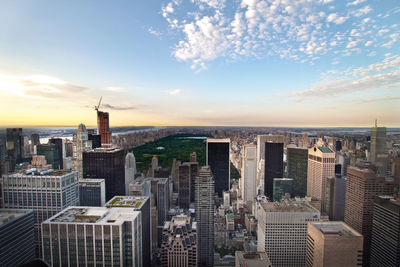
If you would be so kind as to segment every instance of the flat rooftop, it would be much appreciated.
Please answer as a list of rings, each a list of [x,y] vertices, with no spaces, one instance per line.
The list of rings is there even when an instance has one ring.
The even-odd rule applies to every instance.
[[[260,203],[263,209],[267,212],[318,212],[318,210],[304,202],[300,202],[292,201],[284,200],[286,201],[276,202],[262,202]]]
[[[83,179],[79,179],[79,183],[101,183],[105,182],[105,179],[99,179],[95,178],[97,179],[89,178],[85,178]]]
[[[52,172],[44,174],[41,175],[39,172],[35,172],[35,174],[26,174],[26,171],[28,170],[21,170],[11,174],[8,174],[9,177],[18,177],[25,176],[34,177],[53,176],[63,176],[74,172],[76,171],[70,170],[53,170]],[[40,171],[39,169],[38,171]]]
[[[24,215],[30,212],[32,212],[32,210],[24,209],[0,209],[0,227],[14,219]]]
[[[101,207],[70,207],[53,216],[45,222],[66,223],[80,223],[107,224],[120,224],[128,220],[132,220],[132,217],[136,217],[140,212],[133,209],[124,209]]]
[[[131,208],[140,209],[145,202],[150,197],[140,196],[114,196],[113,198],[108,201],[105,205],[107,207],[116,207]]]
[[[270,261],[266,253],[267,252],[250,252],[236,251],[236,258],[239,263],[239,266],[248,267],[267,267],[272,266]]]
[[[318,147],[319,150],[324,153],[332,153],[334,152],[330,149],[326,147]]]
[[[113,147],[109,148],[105,147],[97,147],[99,148],[95,148],[84,152],[99,153],[113,153],[119,151],[123,150],[122,149],[117,147]]]
[[[311,225],[312,225],[317,229],[325,236],[361,236],[361,234],[343,222],[338,221],[332,222],[334,221],[331,221],[327,222],[312,222]]]
[[[230,139],[228,138],[221,139],[211,138],[207,138],[206,141],[207,139],[207,143],[230,143]]]

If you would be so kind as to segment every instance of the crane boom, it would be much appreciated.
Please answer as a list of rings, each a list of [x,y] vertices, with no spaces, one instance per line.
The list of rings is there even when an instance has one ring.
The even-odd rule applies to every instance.
[[[95,106],[95,107],[96,112],[99,108],[101,104],[102,98],[102,97],[101,95],[99,102],[97,106]]]

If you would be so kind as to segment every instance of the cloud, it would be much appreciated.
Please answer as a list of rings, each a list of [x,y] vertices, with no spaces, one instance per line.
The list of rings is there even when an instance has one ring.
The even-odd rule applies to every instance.
[[[161,32],[160,32],[156,30],[151,27],[148,29],[148,32],[152,35],[157,36],[155,37],[160,37],[162,35]]]
[[[181,95],[185,93],[185,91],[178,89],[174,89],[176,90],[170,90],[166,92],[170,95]]]
[[[109,104],[101,104],[101,108],[100,106],[101,110],[102,108],[114,110],[122,110],[120,111],[127,110],[132,110],[137,108],[133,106],[116,106]]]
[[[110,87],[106,87],[105,90],[113,92],[126,92],[127,90],[128,89],[121,87],[114,86]]]
[[[368,98],[360,100],[359,103],[368,103],[382,101],[391,101],[400,100],[400,96],[386,96],[382,97]]]
[[[358,5],[367,1],[368,0],[355,0],[355,1],[347,3],[347,6],[353,6]]]
[[[358,9],[358,5],[366,1],[358,0],[351,2],[344,8],[336,8],[338,2],[323,0],[240,0],[231,2],[228,9],[225,5],[226,1],[206,0],[191,0],[184,3],[172,1],[162,6],[162,14],[172,31],[177,33],[178,38],[172,49],[173,56],[179,61],[188,62],[193,70],[198,71],[207,69],[208,63],[221,58],[230,62],[248,58],[255,59],[261,59],[277,56],[283,59],[312,64],[318,60],[323,60],[323,56],[350,56],[354,53],[370,53],[371,47],[376,47],[380,44],[389,47],[394,43],[395,36],[389,40],[385,40],[388,28],[392,26],[388,21],[374,13],[375,2]],[[373,43],[366,42],[370,45],[356,46],[361,43],[365,43],[370,36],[374,36]],[[391,27],[392,33],[400,33],[400,28]],[[367,14],[370,16],[361,20],[356,19]],[[332,6],[336,11],[332,12]]]

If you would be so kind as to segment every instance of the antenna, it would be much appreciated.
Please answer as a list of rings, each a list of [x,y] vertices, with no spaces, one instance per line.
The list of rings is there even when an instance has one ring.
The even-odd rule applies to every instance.
[[[102,98],[102,97],[101,95],[99,102],[97,106],[95,106],[95,109],[97,112],[101,104]]]

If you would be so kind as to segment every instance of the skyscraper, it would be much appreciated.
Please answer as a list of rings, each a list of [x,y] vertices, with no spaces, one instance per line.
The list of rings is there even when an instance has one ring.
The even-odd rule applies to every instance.
[[[198,170],[199,166],[198,162],[190,162],[187,164],[190,164],[190,175],[191,179],[190,184],[190,202],[194,202],[195,200],[195,180],[198,174]],[[195,159],[195,157],[191,157],[191,159]],[[194,151],[193,153],[195,153]]]
[[[58,170],[56,169],[60,169],[61,163],[59,156],[60,156],[59,153],[58,146],[54,144],[50,143],[48,144],[41,144],[36,146],[37,154],[37,155],[41,155],[45,156],[47,163],[51,165],[53,169]]]
[[[346,180],[340,177],[328,177],[326,184],[325,201],[326,211],[329,216],[329,220],[339,221],[343,221],[344,219],[345,202],[346,184]]]
[[[48,142],[50,143],[48,144],[53,144],[57,147],[58,153],[59,164],[59,168],[62,169],[64,168],[63,164],[63,160],[65,157],[65,153],[64,148],[63,150],[64,144],[63,139],[59,138],[50,138]]]
[[[22,264],[32,261],[35,257],[35,249],[34,245],[35,240],[34,229],[34,218],[33,211],[29,209],[0,209],[0,246],[1,250],[0,255],[0,266],[19,266]]]
[[[52,266],[149,266],[144,264],[142,256],[141,235],[142,232],[141,213],[132,208],[81,207],[76,207],[72,206],[62,211],[44,222],[43,221],[42,228],[43,259]]]
[[[132,152],[128,152],[125,158],[125,194],[128,195],[129,195],[129,184],[133,182],[135,178],[136,170],[136,162],[134,154]]]
[[[389,196],[376,196],[374,202],[374,206],[372,226],[371,251],[370,267],[391,266],[400,266],[400,199]]]
[[[179,187],[178,193],[179,193],[178,201],[180,208],[187,209],[189,208],[191,195],[190,197],[191,185],[191,167],[190,163],[183,163],[178,167]]]
[[[79,178],[83,178],[83,152],[92,149],[92,143],[88,138],[88,132],[85,125],[84,124],[80,124],[77,129],[76,134],[73,135],[73,146],[72,165],[72,169],[78,171]]]
[[[22,128],[7,128],[6,131],[6,141],[7,159],[9,163],[9,171],[12,171],[11,172],[15,170],[15,165],[22,162],[23,154],[23,150],[24,140],[22,132]]]
[[[377,175],[382,176],[386,176],[387,167],[388,161],[388,156],[386,150],[386,127],[378,127],[376,121],[375,126],[376,127],[371,128],[371,147],[370,160],[377,168]]]
[[[315,146],[308,150],[308,160],[307,183],[307,196],[315,197],[321,200],[322,213],[326,210],[325,204],[325,200],[326,182],[328,177],[335,177],[335,152],[328,148],[324,147],[319,147]]]
[[[215,180],[215,191],[219,197],[222,197],[222,192],[230,189],[230,139],[212,139],[208,138],[206,145],[206,165],[209,166]]]
[[[268,197],[273,198],[273,178],[279,178],[283,177],[283,158],[284,136],[267,136],[265,139],[265,143],[260,145],[265,145],[264,169],[264,194]]]
[[[256,184],[256,177],[257,173],[256,172],[257,168],[256,159],[256,145],[245,145],[242,149],[242,166],[241,170],[243,182],[242,185],[242,198],[245,203],[251,203],[257,195]]]
[[[287,146],[287,173],[289,177],[294,179],[294,193],[293,191],[294,196],[298,196],[302,197],[306,196],[307,192],[307,180],[308,158],[308,148],[293,147]]]
[[[106,201],[117,195],[125,195],[125,161],[124,152],[122,149],[114,148],[102,148],[104,147],[85,151],[83,153],[83,178],[98,178],[105,179],[106,193]]]
[[[161,256],[161,267],[197,267],[197,238],[196,234],[197,230],[197,222],[191,222],[191,217],[183,214],[172,217],[173,219],[164,223],[162,235]]]
[[[346,267],[360,266],[362,264],[363,246],[363,236],[343,222],[309,222],[308,225],[307,250],[307,267],[317,267],[321,266],[328,267],[333,267],[337,266]]]
[[[209,267],[213,266],[214,261],[214,179],[210,166],[204,166],[199,169],[198,175],[196,179],[195,200],[197,228],[197,236],[198,258],[198,266],[205,266]]]
[[[347,171],[346,192],[345,209],[344,222],[359,232],[364,236],[364,247],[363,266],[369,266],[371,239],[373,208],[373,203],[375,196],[382,195],[388,195],[393,194],[393,190],[394,186],[393,182],[388,182],[382,177],[377,177],[372,166],[365,164],[364,166],[354,167],[349,167]]]
[[[141,257],[144,264],[138,266],[150,266],[152,257],[152,251],[151,238],[152,234],[151,225],[151,218],[150,209],[151,205],[149,197],[142,196],[138,197],[132,196],[116,196],[105,204],[105,207],[111,208],[132,209],[136,211],[141,211],[141,218],[140,216],[141,229],[137,236],[141,238],[139,242],[141,249]]]
[[[40,229],[40,225],[43,221],[71,205],[79,205],[79,198],[78,179],[76,171],[59,170],[55,171],[37,171],[31,169],[26,171],[22,171],[8,175],[3,175],[2,180],[2,189],[4,205],[5,208],[20,209],[33,209],[34,213],[35,226],[35,234],[36,256],[40,258],[40,242],[41,238]]]
[[[320,212],[306,202],[296,202],[287,201],[283,202],[259,202],[257,207],[258,217],[257,244],[257,251],[265,251],[269,257],[273,266],[276,267],[305,266],[306,262],[307,228],[307,223],[311,221],[319,221],[320,217]]]
[[[101,145],[105,147],[110,147],[112,144],[112,132],[110,131],[109,124],[109,114],[108,112],[104,112],[97,110],[97,116],[98,134],[102,135],[101,136]]]

